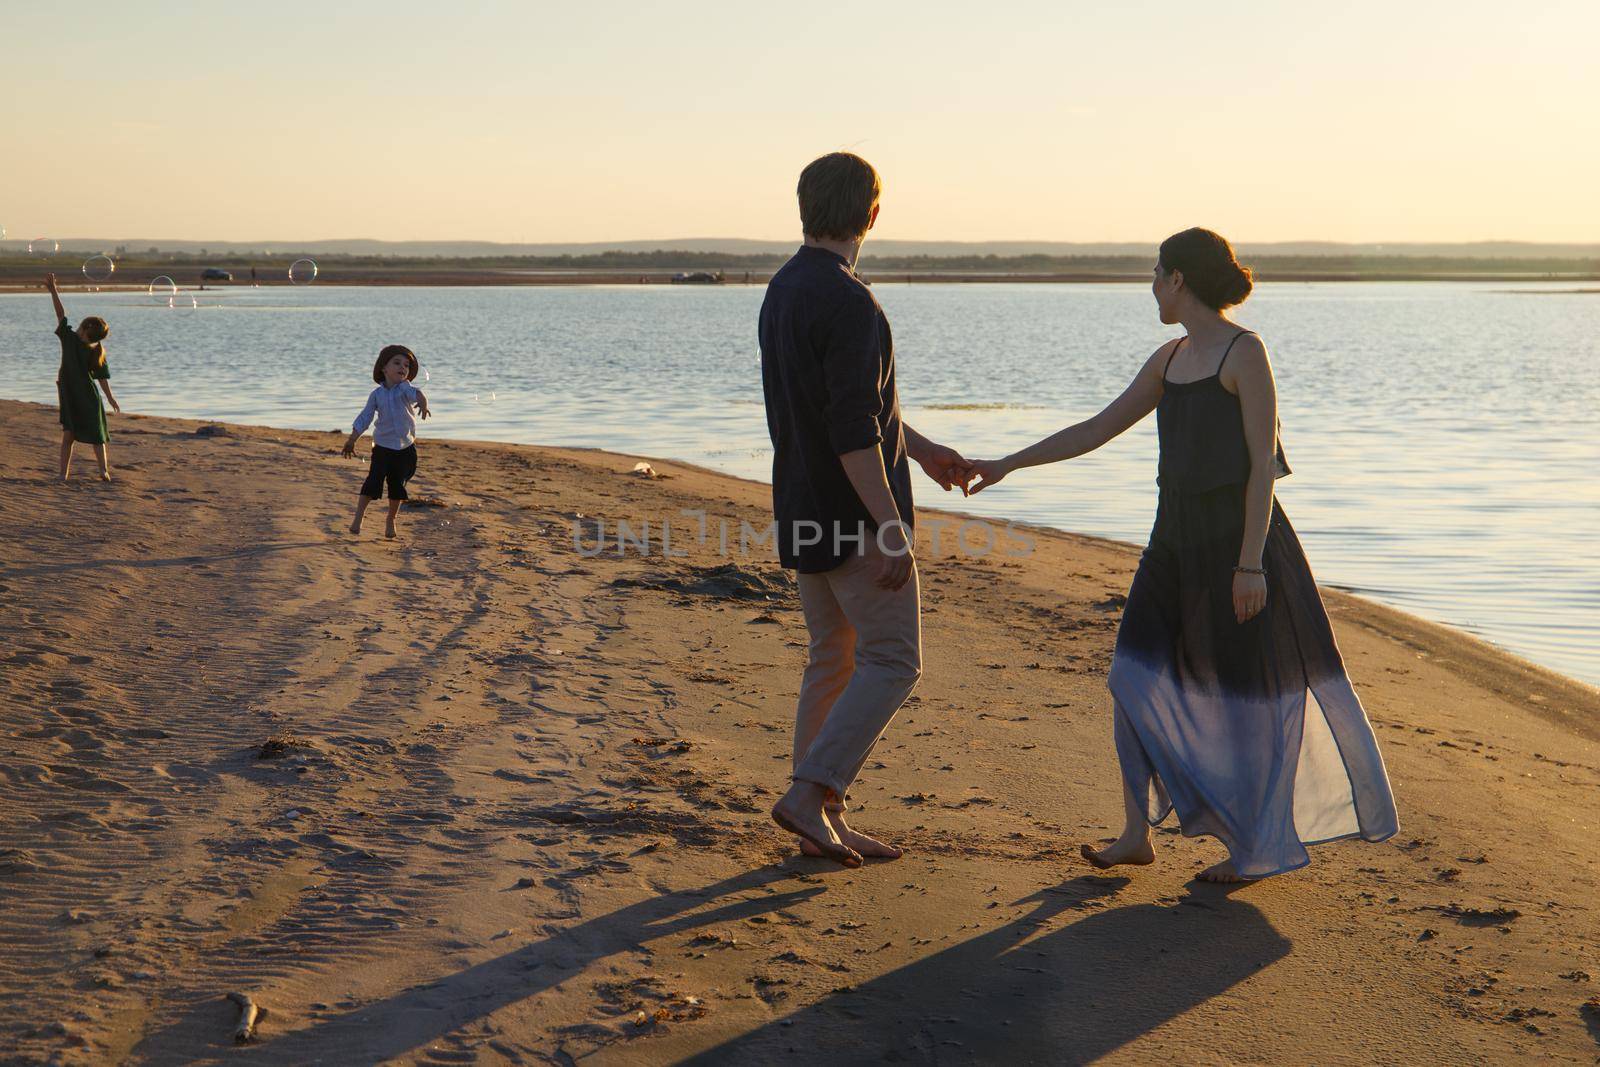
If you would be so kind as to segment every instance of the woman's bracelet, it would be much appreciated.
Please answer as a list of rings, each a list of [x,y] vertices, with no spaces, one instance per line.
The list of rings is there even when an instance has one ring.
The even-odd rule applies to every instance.
[[[1264,567],[1257,567],[1235,566],[1232,571],[1237,574],[1246,574],[1266,576],[1266,571]]]

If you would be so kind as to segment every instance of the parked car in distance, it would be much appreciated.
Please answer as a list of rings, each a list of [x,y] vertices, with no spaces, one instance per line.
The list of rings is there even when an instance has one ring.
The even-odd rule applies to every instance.
[[[232,281],[233,279],[231,272],[220,268],[212,267],[204,269],[201,276],[203,281]]]

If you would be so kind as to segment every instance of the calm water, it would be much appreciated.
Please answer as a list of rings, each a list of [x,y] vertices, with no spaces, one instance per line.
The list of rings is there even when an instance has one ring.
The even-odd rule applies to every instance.
[[[1453,625],[1591,683],[1600,683],[1600,399],[1600,296],[1506,291],[1495,284],[1262,285],[1238,318],[1266,336],[1278,375],[1285,447],[1296,473],[1278,487],[1320,580]],[[765,481],[770,471],[754,330],[760,287],[413,289],[306,287],[200,293],[202,308],[173,310],[136,293],[69,294],[69,315],[102,314],[114,327],[109,350],[119,397],[129,411],[319,429],[346,426],[365,400],[374,352],[390,340],[410,344],[423,360],[435,415],[423,435],[593,446],[679,458]],[[1149,291],[1137,285],[879,285],[876,290],[896,330],[902,400],[910,424],[975,456],[996,456],[1094,412],[1122,388],[1149,352],[1173,332],[1156,321]],[[1143,543],[1155,509],[1153,418],[1090,458],[1022,473],[963,505],[969,510]],[[53,403],[57,353],[47,297],[0,296],[0,394]],[[917,476],[922,502],[962,506]]]

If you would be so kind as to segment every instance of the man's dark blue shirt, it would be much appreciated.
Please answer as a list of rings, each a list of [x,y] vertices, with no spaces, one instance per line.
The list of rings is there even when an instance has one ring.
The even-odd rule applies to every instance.
[[[780,560],[785,567],[808,573],[829,571],[860,550],[859,533],[872,538],[877,527],[846,475],[838,456],[876,445],[881,449],[888,482],[902,521],[910,527],[914,520],[910,473],[897,398],[892,338],[888,322],[870,289],[857,277],[844,257],[819,247],[804,246],[771,278],[760,314],[759,337],[767,418],[773,446],[773,500]]]

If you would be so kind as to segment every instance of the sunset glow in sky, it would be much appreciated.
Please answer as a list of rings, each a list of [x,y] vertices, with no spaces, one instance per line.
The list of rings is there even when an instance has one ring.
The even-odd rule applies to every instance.
[[[710,236],[784,239],[795,234],[794,177],[809,158],[840,146],[863,153],[883,171],[887,189],[877,236],[902,239],[1144,241],[1198,222],[1242,240],[1442,241],[1492,239],[1598,242],[1600,6],[1593,3],[1130,3],[430,4],[396,3],[5,5],[0,223],[12,239],[51,236],[280,240],[342,237],[584,241]]]

